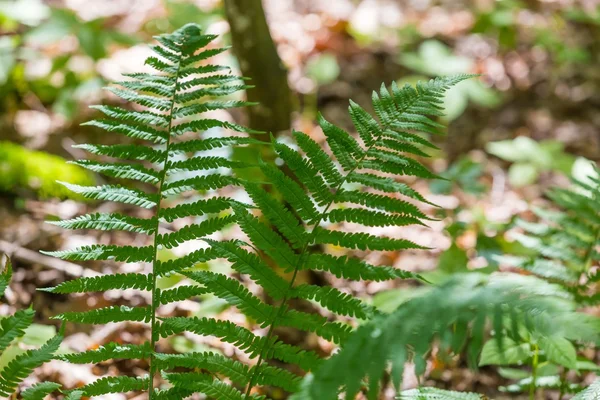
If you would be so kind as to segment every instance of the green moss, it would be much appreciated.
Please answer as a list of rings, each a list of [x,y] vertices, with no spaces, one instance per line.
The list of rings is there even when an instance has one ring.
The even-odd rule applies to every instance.
[[[77,166],[69,164],[61,157],[43,152],[29,150],[17,144],[5,141],[0,141],[0,191],[15,192],[21,189],[28,189],[33,191],[41,198],[47,198],[51,197],[81,199],[56,181],[62,181],[82,185],[94,185],[93,176],[87,171]]]

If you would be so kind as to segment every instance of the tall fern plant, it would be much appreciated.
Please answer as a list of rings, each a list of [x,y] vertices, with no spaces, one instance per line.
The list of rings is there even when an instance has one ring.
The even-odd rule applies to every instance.
[[[412,274],[386,266],[374,266],[354,257],[333,255],[317,250],[315,245],[334,245],[352,250],[391,251],[422,248],[412,241],[361,232],[332,229],[337,224],[376,227],[422,224],[428,219],[416,204],[426,201],[420,194],[395,178],[400,175],[428,179],[436,176],[413,158],[427,156],[423,149],[435,147],[421,134],[439,134],[442,127],[433,118],[442,115],[442,98],[446,90],[468,76],[449,77],[400,88],[395,85],[373,94],[375,117],[353,102],[348,111],[361,138],[357,139],[319,116],[319,124],[327,137],[328,151],[304,133],[295,132],[295,147],[273,141],[274,152],[289,166],[290,176],[268,163],[258,165],[271,187],[268,194],[262,186],[236,178],[230,169],[243,166],[226,158],[203,155],[181,160],[179,156],[226,146],[239,146],[256,142],[243,134],[224,138],[194,138],[183,142],[182,134],[220,127],[243,133],[252,133],[241,126],[203,117],[205,111],[246,105],[236,101],[214,101],[212,97],[226,96],[246,87],[233,75],[219,73],[224,67],[196,64],[224,50],[203,48],[215,37],[202,34],[196,25],[188,25],[172,34],[158,37],[159,45],[152,48],[159,56],[148,58],[147,63],[159,72],[155,75],[137,74],[109,90],[126,100],[147,107],[142,112],[102,105],[97,108],[110,118],[93,121],[89,124],[147,142],[143,145],[80,145],[93,154],[136,161],[132,163],[81,161],[75,163],[111,177],[155,185],[153,193],[137,188],[112,185],[89,187],[67,185],[71,190],[93,199],[115,201],[155,210],[153,218],[141,219],[119,214],[92,214],[56,223],[64,228],[79,229],[121,230],[147,235],[151,244],[145,247],[97,245],[49,253],[70,260],[107,260],[152,263],[151,274],[118,274],[72,280],[47,290],[54,293],[76,293],[123,289],[136,289],[151,292],[152,304],[142,307],[109,307],[83,312],[67,312],[56,317],[68,322],[100,324],[119,321],[136,321],[150,324],[151,340],[143,345],[108,344],[96,350],[61,356],[72,363],[95,363],[115,358],[149,359],[150,375],[142,378],[106,377],[77,390],[78,395],[95,396],[107,393],[148,390],[150,399],[180,399],[197,392],[222,400],[263,398],[253,391],[258,386],[276,386],[288,392],[297,392],[301,377],[273,363],[291,364],[308,373],[323,362],[318,353],[285,343],[275,335],[277,327],[287,327],[313,333],[342,346],[352,331],[351,318],[367,319],[378,313],[359,299],[336,288],[296,283],[299,272],[306,270],[323,271],[345,279],[377,281],[416,277]],[[258,333],[229,321],[210,318],[158,317],[159,306],[208,293],[224,299],[264,330]],[[234,345],[252,360],[251,366],[215,353],[162,354],[156,351],[157,340],[186,332],[215,337]],[[255,204],[244,204],[226,197],[214,196],[192,203],[169,206],[165,199],[187,191],[210,193],[229,185],[242,185]],[[235,271],[257,283],[272,301],[266,302],[231,276],[192,268],[197,263],[216,259],[227,259]],[[160,248],[172,248],[191,239],[203,239],[207,246],[176,260],[160,261],[157,256]],[[157,288],[157,278],[172,274],[182,275],[195,283],[165,290]],[[214,240],[210,236],[235,222],[245,233],[245,240]],[[176,219],[201,215],[205,220],[169,233],[160,233],[161,226]],[[293,310],[291,299],[313,302],[338,318],[326,318],[322,313]],[[198,172],[206,170],[212,173],[181,179],[176,176],[182,171]],[[171,385],[163,389],[154,389],[157,372]],[[282,267],[290,278],[280,275],[271,265]],[[286,203],[275,200],[280,195]]]
[[[227,72],[228,68],[202,62],[226,50],[222,48],[205,48],[216,36],[203,34],[197,25],[187,25],[172,34],[155,37],[159,44],[152,47],[157,56],[148,58],[145,63],[156,70],[156,74],[136,73],[128,75],[129,79],[107,89],[126,101],[142,106],[143,110],[133,110],[107,105],[95,107],[108,117],[91,121],[86,124],[135,139],[139,144],[99,145],[84,144],[79,147],[95,155],[107,156],[119,160],[114,162],[79,160],[76,164],[112,178],[129,180],[146,186],[141,187],[110,185],[86,187],[64,183],[71,190],[90,199],[113,201],[154,210],[153,218],[142,219],[114,213],[107,214],[95,213],[55,223],[67,229],[94,229],[108,231],[126,231],[149,236],[151,244],[143,247],[108,245],[97,245],[46,253],[68,260],[112,260],[126,262],[146,262],[152,264],[152,273],[118,274],[72,280],[46,290],[50,292],[64,294],[103,291],[114,289],[136,289],[151,292],[152,303],[143,307],[114,306],[83,312],[68,312],[55,317],[61,320],[76,323],[99,324],[122,321],[134,321],[150,323],[151,341],[142,345],[122,345],[111,343],[94,351],[63,356],[64,360],[74,363],[95,363],[115,358],[150,359],[150,375],[144,378],[106,377],[77,391],[86,396],[137,390],[149,390],[151,398],[168,398],[170,391],[153,391],[156,371],[181,366],[197,367],[204,363],[221,363],[224,369],[228,362],[209,355],[180,359],[155,353],[155,346],[165,329],[157,317],[157,310],[160,306],[206,293],[207,289],[194,284],[161,291],[157,286],[157,278],[192,267],[196,263],[217,257],[211,250],[198,250],[178,260],[162,262],[157,257],[160,248],[173,248],[186,241],[211,235],[234,222],[231,216],[219,217],[213,215],[229,207],[232,202],[229,198],[213,197],[183,206],[167,206],[165,199],[186,191],[204,192],[239,183],[230,173],[211,173],[200,176],[199,172],[240,166],[226,158],[211,156],[183,156],[235,144],[241,145],[255,142],[247,137],[237,136],[206,139],[195,137],[183,141],[184,134],[219,127],[239,132],[251,132],[242,126],[202,116],[204,112],[247,105],[240,101],[200,101],[229,95],[246,88],[238,77]],[[161,221],[171,221],[190,216],[207,216],[203,221],[170,233],[160,233]],[[221,398],[219,381],[203,380],[203,391]],[[197,177],[182,179],[177,177],[187,172],[195,172]],[[207,327],[222,328],[208,321]],[[145,190],[149,184],[155,187],[154,191]]]

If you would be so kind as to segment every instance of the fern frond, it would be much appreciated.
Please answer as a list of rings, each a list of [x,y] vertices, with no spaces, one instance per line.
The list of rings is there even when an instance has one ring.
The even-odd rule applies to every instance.
[[[204,200],[199,200],[193,203],[185,203],[173,207],[163,208],[160,211],[159,216],[169,223],[179,218],[182,218],[190,216],[201,216],[207,214],[216,214],[231,208],[232,204],[236,204],[243,207],[250,207],[249,205],[223,197],[215,197]]]
[[[301,187],[296,182],[274,166],[260,161],[260,168],[265,175],[270,181],[280,192],[286,201],[293,207],[295,211],[302,219],[308,223],[313,223],[318,220],[319,215],[314,203]]]
[[[165,183],[163,187],[162,194],[163,197],[168,197],[188,191],[203,191],[214,190],[229,186],[239,185],[240,181],[236,178],[215,174],[179,180],[171,182]]]
[[[444,390],[431,387],[424,387],[421,388],[403,391],[398,398],[401,400],[482,400],[486,398],[478,394]]]
[[[257,321],[260,325],[268,321],[275,311],[272,306],[265,304],[256,297],[247,289],[236,280],[221,274],[208,271],[192,271],[190,272],[182,272],[182,274],[195,281],[201,284],[216,296],[226,301],[231,305],[236,307],[245,314]]]
[[[164,378],[176,387],[182,388],[186,390],[191,390],[194,392],[200,392],[212,397],[225,400],[240,400],[265,398],[264,397],[250,396],[245,396],[236,388],[206,374],[194,373],[185,373],[181,374],[177,373],[168,373],[163,374]]]
[[[155,229],[155,222],[149,218],[149,220],[111,213],[113,214],[94,213],[96,214],[88,214],[68,220],[56,221],[47,221],[48,223],[59,226],[66,229],[95,229],[105,231],[119,230],[137,233],[142,233],[150,235],[154,233]]]
[[[108,132],[113,132],[121,134],[134,139],[147,140],[155,143],[164,144],[167,140],[167,133],[150,127],[130,124],[124,122],[107,119],[96,119],[83,123],[84,126],[93,126],[104,130]]]
[[[257,185],[252,183],[246,183],[245,188],[258,208],[264,211],[265,215],[273,224],[286,238],[295,248],[300,249],[306,244],[307,236],[305,231],[300,222],[285,206],[268,194]]]
[[[79,388],[76,391],[87,397],[99,396],[114,393],[124,393],[134,391],[147,390],[150,381],[148,377],[142,377],[112,376],[110,377],[104,377],[99,379],[94,382]]]
[[[151,274],[148,275],[136,273],[128,273],[124,274],[118,274],[89,277],[84,277],[64,282],[54,287],[44,288],[38,290],[54,293],[62,294],[75,293],[96,292],[120,289],[134,289],[148,291],[152,289],[153,275]]]
[[[396,279],[421,279],[418,274],[386,266],[374,266],[358,259],[345,256],[336,256],[325,254],[311,254],[308,257],[303,269],[309,270],[326,271],[339,278],[348,279],[358,281],[362,280],[369,281],[382,281]]]
[[[3,269],[1,273],[0,274],[0,296],[4,296],[5,292],[9,285],[12,278],[12,272],[13,274],[12,266],[12,262],[10,258],[7,258]]]
[[[140,145],[103,145],[82,144],[74,146],[74,147],[88,152],[95,155],[100,155],[129,160],[156,162],[163,162],[167,156],[167,152],[149,147],[145,147]]]
[[[179,286],[173,289],[161,290],[157,292],[156,297],[158,299],[158,303],[162,305],[181,301],[203,295],[203,294],[210,293],[209,290],[203,287],[195,285],[186,285],[182,286]]]
[[[157,261],[154,268],[154,271],[157,276],[163,276],[171,273],[176,272],[193,267],[196,264],[206,262],[219,258],[219,254],[213,248],[209,248],[205,249],[199,249],[183,257],[177,259],[165,261]]]
[[[227,216],[229,217],[217,218],[211,218],[198,224],[187,225],[176,232],[157,236],[157,244],[161,245],[168,249],[178,246],[178,245],[187,241],[201,238],[222,230],[235,221],[235,216]]]
[[[287,282],[270,268],[256,255],[247,251],[232,241],[221,242],[205,239],[205,241],[211,245],[211,248],[218,256],[226,259],[232,263],[232,268],[242,274],[248,275],[267,292],[271,296],[276,299],[282,299],[288,287]]]
[[[156,171],[137,165],[118,163],[104,163],[87,160],[70,161],[70,163],[92,171],[100,173],[106,176],[114,178],[127,179],[147,183],[157,184],[160,180],[159,174]]]
[[[598,215],[600,208],[600,186],[590,177],[590,184],[574,180],[574,187],[569,189],[552,189],[548,194],[549,198],[560,207],[561,211],[552,211],[535,208],[534,213],[541,219],[536,223],[518,219],[517,224],[525,233],[514,235],[515,239],[530,251],[531,256],[523,257],[505,257],[501,260],[515,267],[529,271],[539,276],[562,282],[565,287],[575,295],[581,304],[594,304],[599,297],[589,289],[590,273],[600,260],[596,249],[600,241],[600,219]]]
[[[0,395],[8,397],[13,393],[19,383],[30,375],[34,369],[46,362],[50,361],[58,348],[62,340],[62,335],[56,335],[38,349],[29,350],[24,353],[19,355],[9,362],[0,372]]]
[[[273,338],[259,337],[248,330],[228,321],[220,321],[208,318],[192,318],[173,317],[161,319],[160,332],[161,337],[166,337],[185,332],[189,332],[201,335],[210,336],[216,336],[225,342],[233,344],[253,358],[257,357],[265,342],[273,343],[269,348],[269,353],[272,357],[287,363],[295,364],[307,371],[312,369],[321,363],[321,359],[315,352],[303,350],[297,347],[282,343]]]
[[[238,361],[233,360],[217,353],[196,353],[195,352],[182,354],[158,354],[156,358],[159,370],[165,371],[178,368],[199,369],[204,370],[230,378],[232,381],[242,385],[247,384],[249,367]]]
[[[151,355],[152,350],[148,342],[141,345],[133,345],[131,344],[123,345],[111,342],[103,346],[102,346],[95,350],[77,353],[63,354],[56,356],[58,359],[75,364],[99,363],[105,361],[113,359],[142,359],[147,358]]]
[[[17,311],[14,315],[4,318],[0,320],[0,353],[4,351],[11,343],[15,339],[24,335],[26,329],[32,324],[35,313],[33,309],[29,308],[29,309]]]
[[[69,250],[46,252],[41,252],[44,254],[68,260],[82,261],[95,260],[112,260],[131,263],[136,262],[148,262],[152,260],[154,251],[152,246],[137,247],[131,246],[103,245],[91,245]]]
[[[408,249],[426,249],[426,247],[421,246],[411,241],[403,239],[392,239],[361,232],[355,233],[349,233],[337,231],[321,229],[316,229],[315,242],[321,244],[329,244],[343,247],[351,249],[370,250],[377,250],[392,251]]]
[[[25,390],[21,394],[23,400],[45,400],[46,396],[59,389],[61,386],[60,384],[51,382],[42,382],[36,384]]]
[[[144,208],[151,208],[155,207],[157,203],[157,199],[155,195],[148,194],[136,189],[132,189],[119,186],[108,185],[100,186],[83,186],[72,184],[65,182],[59,182],[71,191],[89,199],[98,200],[104,200],[117,202],[134,205]]]
[[[182,171],[197,171],[224,168],[243,168],[248,167],[248,164],[230,160],[224,157],[206,156],[208,157],[193,157],[183,161],[176,161],[168,164],[167,169],[168,167],[167,175],[173,175],[181,172]]]
[[[471,333],[475,342],[480,342],[485,332],[485,320],[509,320],[508,326],[517,331],[523,319],[527,320],[528,326],[539,337],[558,334],[557,330],[578,332],[588,340],[598,335],[593,322],[583,314],[575,313],[572,298],[558,286],[531,277],[511,274],[500,274],[488,276],[478,274],[456,275],[440,286],[435,287],[403,304],[391,315],[377,317],[357,330],[346,343],[344,347],[318,370],[309,385],[303,386],[303,393],[293,398],[304,399],[335,399],[339,389],[344,386],[347,398],[352,398],[360,389],[363,378],[368,377],[371,388],[376,387],[388,363],[392,363],[392,377],[395,384],[399,384],[404,364],[412,348],[414,363],[422,364],[431,342],[441,336],[443,348],[447,346],[453,335],[466,335],[468,331],[451,329],[457,325],[472,324]],[[464,336],[459,338],[458,343],[464,343]],[[518,336],[518,331],[509,334]],[[497,335],[504,335],[501,330]]]
[[[66,312],[58,315],[52,318],[64,321],[88,324],[95,324],[100,325],[112,322],[121,322],[125,321],[140,322],[150,322],[151,316],[151,307],[145,307],[111,306],[82,312]]]
[[[592,384],[582,391],[574,396],[571,400],[597,400],[600,396],[600,379],[596,379]]]
[[[247,210],[238,206],[233,206],[238,223],[242,229],[248,236],[252,240],[255,245],[261,249],[271,257],[282,267],[286,268],[293,267],[298,262],[298,256],[282,237],[266,225],[260,222],[259,219],[249,214]]]
[[[375,309],[349,294],[344,293],[333,287],[323,287],[307,284],[302,284],[292,290],[291,297],[315,301],[325,308],[337,314],[364,319],[368,319],[375,313]]]

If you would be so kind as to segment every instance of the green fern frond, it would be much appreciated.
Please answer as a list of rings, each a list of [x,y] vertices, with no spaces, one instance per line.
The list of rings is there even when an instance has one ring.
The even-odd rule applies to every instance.
[[[172,373],[168,373],[163,375],[165,379],[175,386],[187,390],[191,390],[195,392],[200,392],[212,397],[225,400],[229,400],[264,399],[264,396],[245,396],[236,388],[224,382],[205,374],[195,373],[186,373],[182,374]]]
[[[228,358],[218,353],[206,353],[164,354],[158,354],[156,358],[158,367],[162,371],[172,370],[177,368],[198,369],[204,370],[230,378],[232,381],[242,385],[247,384],[249,367],[242,363]]]
[[[75,364],[99,363],[105,361],[113,359],[141,359],[148,358],[152,352],[152,350],[148,342],[141,345],[123,345],[111,342],[103,346],[102,346],[95,350],[77,353],[63,354],[56,356],[58,359]]]
[[[72,161],[71,163],[95,172],[100,173],[106,176],[114,178],[127,179],[147,183],[157,184],[160,180],[159,174],[154,170],[137,165],[118,163],[104,163],[87,160]]]
[[[23,400],[45,400],[46,396],[59,389],[61,386],[60,384],[51,382],[43,382],[34,385],[27,389],[22,392],[21,395]]]
[[[181,271],[192,267],[196,264],[210,261],[219,258],[218,252],[212,248],[205,249],[199,249],[183,257],[177,259],[165,261],[157,261],[155,264],[154,271],[157,276],[163,276],[172,273]]]
[[[342,350],[327,361],[315,373],[314,377],[294,399],[335,399],[339,390],[343,387],[347,398],[352,398],[360,389],[364,378],[369,378],[371,398],[388,363],[392,362],[392,377],[395,384],[399,384],[403,369],[411,350],[413,359],[417,366],[417,374],[424,370],[424,359],[433,340],[441,338],[442,348],[449,348],[451,342],[464,343],[468,330],[454,329],[452,327],[471,325],[472,342],[481,343],[485,330],[485,323],[488,319],[495,324],[506,319],[510,321],[506,325],[516,330],[509,335],[517,335],[520,324],[525,320],[530,330],[540,337],[551,335],[578,333],[581,340],[597,340],[598,333],[593,321],[582,314],[575,313],[575,306],[570,295],[557,286],[529,276],[502,274],[487,276],[478,274],[456,275],[440,286],[433,288],[401,305],[395,312],[388,316],[379,316],[359,328],[348,340]],[[496,333],[499,341],[504,334],[502,330]],[[471,346],[471,351],[480,351]]]
[[[250,207],[250,206],[240,202],[235,201],[231,199],[223,197],[215,197],[203,200],[199,200],[195,202],[182,204],[172,207],[162,208],[160,211],[159,216],[168,222],[172,222],[177,219],[192,216],[201,216],[207,214],[216,214],[228,209],[230,209],[233,204],[237,204],[244,207]]]
[[[53,354],[58,348],[62,339],[63,329],[61,328],[60,334],[51,339],[38,349],[29,350],[18,355],[14,358],[7,358],[4,366],[0,371],[0,396],[12,398],[13,394],[19,384],[31,374],[33,370],[52,358]],[[20,310],[11,315],[4,317],[0,320],[0,355],[4,355],[5,350],[11,346],[15,340],[25,335],[26,331],[32,324],[35,314],[34,309],[30,308],[25,310]],[[45,382],[33,386],[21,393],[23,399],[41,400],[57,389],[60,385]],[[0,296],[4,294],[10,283],[13,273],[11,261],[8,257],[0,274]]]
[[[271,296],[276,299],[280,299],[284,297],[288,287],[287,281],[281,277],[264,263],[256,254],[249,252],[241,247],[236,243],[232,241],[219,242],[207,239],[204,240],[211,245],[211,249],[218,254],[218,256],[226,259],[232,263],[231,267],[240,273],[248,275],[266,291]]]
[[[582,391],[574,396],[571,400],[597,400],[600,396],[600,379],[596,379],[592,384]]]
[[[4,296],[6,290],[11,282],[13,270],[12,269],[12,261],[8,257],[1,273],[0,274],[0,296]]]
[[[353,317],[366,320],[374,315],[375,309],[349,294],[344,293],[337,289],[332,287],[323,287],[307,284],[303,284],[296,287],[292,290],[292,298],[299,298],[316,301],[325,308],[337,314]]]
[[[178,302],[189,299],[209,293],[209,290],[203,287],[195,285],[186,285],[182,286],[179,286],[175,288],[166,290],[160,290],[156,295],[159,304],[163,305]]]
[[[353,233],[342,232],[317,228],[314,240],[319,244],[329,244],[352,249],[393,251],[409,249],[428,249],[406,239],[392,239],[361,232]]]
[[[13,340],[24,335],[26,329],[32,324],[35,313],[33,309],[29,308],[29,309],[17,311],[14,315],[4,318],[0,320],[0,352],[2,352],[11,344]]]
[[[482,400],[486,398],[481,395],[473,393],[469,393],[446,390],[439,389],[431,387],[422,388],[403,391],[398,398],[401,400]]]
[[[66,312],[53,317],[56,319],[64,321],[88,324],[95,324],[100,325],[112,322],[121,322],[125,321],[140,322],[150,322],[151,318],[151,307],[111,306],[82,312]]]
[[[152,246],[139,247],[129,246],[105,245],[91,245],[69,250],[46,252],[41,252],[44,254],[68,260],[80,261],[97,260],[112,260],[131,263],[136,262],[148,262],[152,260],[154,251]]]
[[[79,388],[76,391],[87,397],[99,396],[114,393],[124,393],[134,391],[147,390],[150,381],[148,377],[144,377],[140,378],[136,377],[118,376],[112,376],[110,377],[104,377],[99,379],[94,382]]]
[[[146,147],[139,145],[103,145],[81,144],[73,147],[84,150],[95,155],[100,155],[128,160],[156,162],[164,162],[167,156],[167,152],[150,147]]]
[[[596,249],[600,242],[600,219],[597,215],[600,211],[600,186],[590,176],[588,184],[574,179],[572,188],[566,189],[554,188],[548,193],[548,197],[561,208],[558,212],[537,208],[533,210],[540,220],[536,222],[518,220],[516,225],[525,232],[514,235],[515,239],[529,251],[532,256],[520,257],[507,256],[499,259],[517,268],[523,269],[542,277],[559,281],[570,291],[575,294],[581,305],[592,305],[599,301],[600,297],[590,289],[590,274],[600,260]]]
[[[375,266],[355,258],[344,256],[335,256],[327,254],[310,254],[302,270],[309,270],[326,271],[332,274],[336,277],[358,281],[362,280],[369,281],[381,281],[397,279],[422,279],[420,276],[412,272],[402,270],[386,266]]]
[[[19,355],[9,362],[0,372],[0,395],[7,397],[13,393],[21,381],[26,378],[32,373],[34,369],[51,360],[54,354],[62,341],[62,335],[56,335],[38,349],[29,350],[24,353]]]
[[[225,275],[208,271],[194,271],[192,272],[181,272],[187,277],[201,284],[212,293],[216,296],[226,301],[231,305],[236,307],[245,314],[255,320],[261,325],[270,320],[274,311],[272,306],[265,304],[235,279],[229,278]]]
[[[122,274],[106,275],[90,277],[84,277],[64,282],[55,287],[44,288],[38,290],[54,293],[63,294],[74,293],[97,292],[120,289],[134,289],[148,291],[152,289],[153,275],[151,274],[148,275],[135,273]]]
[[[154,208],[157,204],[157,200],[155,195],[148,194],[136,189],[131,189],[119,186],[112,185],[96,186],[84,186],[76,185],[64,182],[58,182],[73,192],[81,195],[86,198],[96,200],[104,200],[117,202],[134,205],[144,208]]]
[[[228,321],[220,321],[209,318],[191,318],[174,317],[170,318],[163,318],[160,327],[160,337],[166,337],[185,332],[189,332],[201,335],[210,336],[216,336],[225,342],[233,344],[253,358],[257,357],[265,342],[273,343],[269,348],[269,353],[272,357],[284,362],[297,365],[307,371],[315,367],[320,364],[321,359],[315,352],[303,350],[295,346],[288,345],[277,341],[273,338],[266,338],[257,336],[248,330]]]
[[[48,223],[59,226],[65,229],[93,229],[105,231],[119,230],[137,233],[142,233],[150,235],[154,233],[155,229],[155,224],[153,220],[137,218],[118,214],[110,214],[97,213],[80,216],[69,220],[53,221],[47,221]]]
[[[200,191],[200,192],[219,189],[228,186],[240,185],[240,181],[236,178],[215,174],[210,175],[185,179],[165,183],[162,189],[162,195],[164,198],[188,191]]]
[[[235,220],[235,216],[227,216],[229,217],[217,218],[211,218],[198,224],[188,225],[173,233],[158,235],[157,238],[157,244],[161,245],[168,249],[175,247],[187,241],[205,237],[222,230],[227,226],[233,223]]]

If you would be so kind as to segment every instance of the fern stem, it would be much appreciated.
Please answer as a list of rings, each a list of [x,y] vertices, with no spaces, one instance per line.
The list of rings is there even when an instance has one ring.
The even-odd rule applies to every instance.
[[[535,344],[533,349],[532,368],[532,378],[529,389],[529,399],[531,400],[535,400],[537,372],[539,357],[539,348],[537,344]]]
[[[169,160],[169,151],[171,143],[171,132],[173,124],[173,112],[175,105],[175,99],[178,88],[178,81],[182,55],[180,53],[177,63],[177,67],[175,75],[175,82],[171,99],[170,109],[168,115],[169,122],[167,129],[167,140],[165,146],[166,157],[163,163],[162,170],[160,174],[160,181],[158,185],[158,197],[156,209],[156,223],[154,232],[153,245],[154,252],[152,262],[152,276],[151,299],[151,351],[149,367],[149,392],[148,399],[152,400],[154,393],[154,378],[156,373],[154,360],[155,360],[156,343],[158,334],[156,330],[156,314],[157,302],[156,295],[157,277],[155,272],[158,252],[158,244],[160,220],[159,216],[161,211],[162,195],[163,186],[167,175],[166,173]]]
[[[284,309],[284,307],[289,300],[290,294],[293,288],[299,271],[304,265],[306,258],[308,247],[315,239],[316,231],[320,224],[324,219],[329,209],[334,203],[341,188],[346,182],[348,177],[359,168],[369,152],[381,138],[382,134],[380,134],[367,149],[355,165],[341,180],[334,190],[334,193],[331,199],[320,214],[318,219],[313,225],[313,229],[302,248],[290,282],[276,313],[274,318],[270,325],[264,345],[260,352],[256,366],[250,379],[245,394],[245,398],[249,398],[257,375],[260,371],[260,366],[264,360],[264,356],[268,346],[269,340],[272,336],[277,323]],[[381,130],[383,132],[387,127]]]

